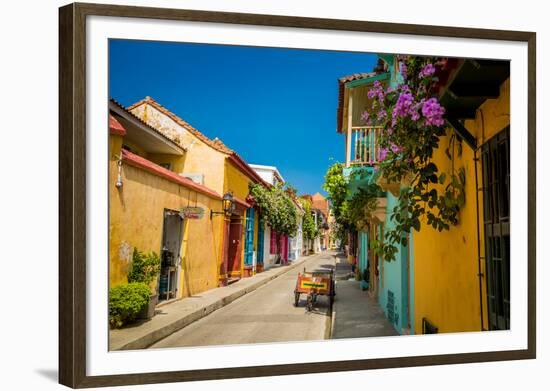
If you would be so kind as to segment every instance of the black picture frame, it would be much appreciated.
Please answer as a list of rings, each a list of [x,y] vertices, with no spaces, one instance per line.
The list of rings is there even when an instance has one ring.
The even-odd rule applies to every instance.
[[[388,368],[525,359],[534,359],[536,355],[536,166],[536,33],[512,31],[328,19],[159,8],[75,3],[59,8],[59,236],[59,383],[75,388],[221,379]],[[86,245],[86,164],[86,18],[92,15],[179,21],[189,21],[351,31],[525,42],[528,46],[528,181],[528,344],[527,349],[492,352],[483,352],[375,359],[353,360],[245,367],[99,376],[86,376]]]

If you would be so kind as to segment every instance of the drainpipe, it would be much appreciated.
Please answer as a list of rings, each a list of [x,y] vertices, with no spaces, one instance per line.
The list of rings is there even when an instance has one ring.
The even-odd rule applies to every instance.
[[[481,331],[485,330],[484,329],[483,302],[482,287],[482,282],[483,274],[481,270],[481,259],[485,258],[481,256],[480,241],[480,233],[479,210],[479,191],[481,191],[478,184],[478,160],[477,153],[478,149],[476,148],[474,151],[474,163],[475,175],[476,197],[476,216],[477,238],[478,271],[479,294],[480,306],[480,315]]]

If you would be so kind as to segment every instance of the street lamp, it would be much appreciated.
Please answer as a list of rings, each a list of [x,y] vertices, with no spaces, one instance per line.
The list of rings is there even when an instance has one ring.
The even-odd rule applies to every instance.
[[[212,210],[211,209],[210,218],[212,219],[213,215],[227,215],[231,214],[234,210],[235,205],[234,204],[234,200],[233,196],[231,192],[228,192],[223,195],[222,202],[222,207],[223,211],[221,212],[216,212]]]

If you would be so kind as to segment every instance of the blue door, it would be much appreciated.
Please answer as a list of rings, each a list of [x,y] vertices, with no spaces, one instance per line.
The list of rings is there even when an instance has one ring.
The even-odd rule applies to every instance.
[[[264,238],[264,221],[263,216],[260,215],[259,218],[258,228],[257,249],[257,264],[259,265],[263,265],[264,257],[263,258]]]
[[[254,208],[248,208],[246,212],[246,220],[245,243],[245,252],[244,263],[248,266],[252,266],[253,260],[253,251],[254,229]]]

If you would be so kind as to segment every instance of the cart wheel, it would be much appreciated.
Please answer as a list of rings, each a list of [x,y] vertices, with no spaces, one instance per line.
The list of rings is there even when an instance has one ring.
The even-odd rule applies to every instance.
[[[308,294],[307,298],[307,302],[306,307],[308,312],[311,312],[313,309],[313,296],[312,294]]]
[[[294,302],[294,306],[297,307],[298,307],[299,302],[300,298],[300,294],[299,292],[295,292]]]

